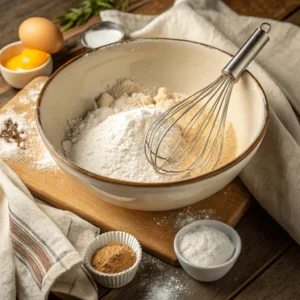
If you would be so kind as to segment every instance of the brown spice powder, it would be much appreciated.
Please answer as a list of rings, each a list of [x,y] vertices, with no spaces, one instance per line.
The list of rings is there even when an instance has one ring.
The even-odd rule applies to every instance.
[[[0,138],[4,139],[7,143],[16,142],[21,149],[24,149],[24,140],[21,136],[21,134],[24,134],[24,131],[19,131],[18,128],[18,124],[14,123],[13,122],[13,121],[9,119],[4,125],[4,127],[0,132]]]
[[[127,245],[119,243],[111,243],[99,249],[94,255],[91,263],[93,268],[101,272],[111,274],[121,272],[130,268],[135,263],[136,259],[136,255],[134,251]]]

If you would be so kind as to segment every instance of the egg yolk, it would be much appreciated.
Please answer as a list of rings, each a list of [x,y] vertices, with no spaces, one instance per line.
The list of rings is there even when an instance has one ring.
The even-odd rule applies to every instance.
[[[4,67],[11,70],[15,71],[30,70],[38,67],[44,64],[49,58],[49,54],[45,52],[35,49],[24,49],[20,54],[11,58],[4,63]]]

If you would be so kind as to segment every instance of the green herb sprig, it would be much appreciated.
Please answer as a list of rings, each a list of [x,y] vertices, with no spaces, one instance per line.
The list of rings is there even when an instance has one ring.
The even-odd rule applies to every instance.
[[[66,13],[59,16],[54,19],[54,21],[59,21],[62,25],[66,25],[60,31],[64,32],[73,27],[82,25],[88,21],[91,16],[97,16],[100,11],[108,9],[116,9],[125,11],[129,11],[129,1],[105,0],[84,0],[80,2],[81,6],[77,8],[72,8]]]

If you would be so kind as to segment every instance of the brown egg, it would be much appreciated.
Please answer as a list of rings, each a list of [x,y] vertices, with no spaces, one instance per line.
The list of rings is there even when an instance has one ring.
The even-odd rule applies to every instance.
[[[63,46],[63,35],[59,29],[54,23],[47,19],[39,17],[32,17],[22,22],[20,26],[18,31],[19,37],[22,42],[26,47],[41,50],[48,53],[52,54],[57,52],[61,50]]]

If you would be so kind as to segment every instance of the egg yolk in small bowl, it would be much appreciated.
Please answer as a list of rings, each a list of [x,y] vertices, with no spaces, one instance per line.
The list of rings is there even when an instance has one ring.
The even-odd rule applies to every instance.
[[[34,69],[41,66],[47,62],[50,56],[49,54],[40,50],[25,48],[20,54],[9,59],[5,62],[3,64],[4,67],[10,70],[15,71],[25,71]]]

